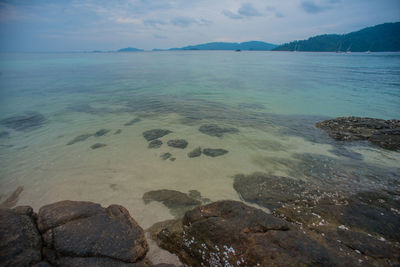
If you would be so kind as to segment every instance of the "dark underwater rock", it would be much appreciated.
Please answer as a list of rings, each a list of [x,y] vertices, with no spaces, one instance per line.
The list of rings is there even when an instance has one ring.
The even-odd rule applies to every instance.
[[[120,134],[123,132],[121,131],[123,130],[119,129],[115,131],[114,134],[115,135]]]
[[[235,133],[239,132],[239,130],[235,128],[229,128],[221,127],[215,124],[204,124],[206,125],[202,125],[199,129],[199,131],[210,136],[223,137],[224,134],[228,134]]]
[[[153,129],[151,130],[150,130],[143,132],[143,135],[146,140],[149,141],[160,138],[170,133],[172,133],[172,131],[163,129]]]
[[[201,156],[202,152],[201,148],[199,147],[196,148],[190,152],[188,153],[188,157],[191,158],[197,157]]]
[[[96,149],[107,146],[106,144],[100,143],[96,143],[92,145],[91,148],[92,149]]]
[[[167,145],[171,147],[183,149],[187,147],[188,143],[186,140],[182,139],[176,139],[172,140],[169,140],[167,143]]]
[[[9,136],[9,132],[5,131],[1,131],[0,134],[0,138],[8,138]]]
[[[171,153],[167,152],[163,154],[160,156],[163,160],[165,160],[169,159],[172,155]]]
[[[18,207],[15,209],[10,209],[0,208],[0,266],[30,266],[40,262],[42,258],[41,254],[42,240],[35,223],[35,215],[31,207],[23,206],[25,207]]]
[[[238,193],[242,199],[248,202],[257,204],[266,207],[271,210],[278,208],[285,204],[292,203],[300,198],[302,194],[306,189],[306,185],[303,181],[285,177],[270,175],[263,173],[255,173],[248,175],[235,175],[233,187]]]
[[[354,117],[341,117],[317,123],[316,126],[324,130],[333,138],[340,141],[350,141],[367,140],[376,145],[386,149],[395,150],[400,149],[400,120],[387,120],[370,118]]]
[[[354,264],[355,260],[343,255],[334,254],[330,250],[304,234],[293,225],[270,214],[236,201],[220,201],[199,207],[187,212],[182,220],[170,221],[153,228],[152,236],[156,236],[158,242],[161,247],[178,255],[183,263],[193,266],[314,266],[330,266]]]
[[[74,139],[67,143],[67,145],[71,145],[76,143],[78,142],[82,142],[89,138],[90,137],[94,135],[92,134],[82,134],[84,135],[80,135],[74,138]]]
[[[109,132],[111,131],[107,129],[101,129],[97,131],[94,135],[94,136],[99,137],[104,135],[108,133]]]
[[[118,261],[122,263],[134,263],[144,258],[148,250],[148,246],[142,229],[130,215],[128,211],[123,207],[118,205],[112,205],[107,208],[103,208],[98,204],[89,202],[69,201],[62,201],[44,206],[39,210],[38,219],[38,228],[43,235],[44,245],[44,256],[52,264],[62,264],[66,256],[65,262],[70,261],[70,258],[99,258],[100,261],[105,258]]]
[[[162,189],[164,190],[160,190],[150,191],[145,193],[142,198],[146,204],[152,201],[157,201],[162,203],[169,208],[172,214],[177,217],[181,217],[187,211],[197,206],[202,204],[202,201],[198,199],[192,197],[187,194],[174,190]]]
[[[137,118],[133,119],[130,121],[124,124],[124,126],[130,126],[136,123],[141,121],[141,119],[140,118]]]
[[[148,148],[160,148],[162,146],[163,142],[161,140],[155,139],[157,140],[154,140],[150,142],[149,141]]]
[[[20,186],[10,195],[0,204],[0,208],[10,208],[14,207],[17,203],[19,199],[19,195],[21,194],[23,190],[23,186]]]
[[[1,124],[9,128],[13,129],[17,131],[26,131],[24,132],[35,130],[41,127],[45,124],[46,120],[44,116],[41,114],[37,112],[27,112],[22,115],[13,116],[2,120],[1,119],[0,124]]]
[[[174,157],[170,157],[169,160],[173,162],[177,159]]]
[[[218,149],[207,148],[203,149],[203,154],[207,156],[214,157],[222,156],[223,155],[228,153],[230,151],[228,151],[224,149]]]

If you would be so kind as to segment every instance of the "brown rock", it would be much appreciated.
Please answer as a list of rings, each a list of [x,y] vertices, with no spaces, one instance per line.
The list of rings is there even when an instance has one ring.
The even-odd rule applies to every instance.
[[[70,258],[104,258],[119,261],[123,263],[132,263],[136,262],[144,257],[148,250],[148,246],[142,229],[129,214],[129,213],[124,207],[116,205],[112,205],[105,209],[99,205],[91,202],[63,201],[45,206],[40,209],[38,217],[38,225],[40,230],[43,234],[44,246],[45,244],[44,254],[48,261],[54,264],[61,264],[66,256],[65,262],[70,261]],[[87,261],[96,261],[95,259]]]
[[[0,209],[0,266],[30,266],[41,261],[41,251],[42,243],[41,238],[34,221],[33,211],[31,207],[19,207],[15,210],[7,209]]]

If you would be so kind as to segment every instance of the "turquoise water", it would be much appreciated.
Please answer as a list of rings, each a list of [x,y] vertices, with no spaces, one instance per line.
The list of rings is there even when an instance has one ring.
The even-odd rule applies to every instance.
[[[142,226],[146,227],[172,216],[166,208],[159,203],[143,204],[142,193],[155,189],[198,190],[204,196],[214,201],[221,199],[241,199],[232,187],[234,174],[247,174],[258,171],[306,180],[350,193],[377,188],[400,188],[400,153],[381,149],[365,143],[337,143],[313,126],[315,122],[331,117],[344,116],[364,116],[388,119],[400,119],[400,53],[349,54],[315,53],[199,51],[181,51],[176,52],[40,54],[0,54],[0,120],[30,112],[43,115],[44,120],[35,129],[17,130],[1,124],[0,131],[4,133],[0,140],[0,196],[2,200],[19,186],[24,186],[18,204],[30,204],[36,209],[45,204],[63,199],[88,200],[108,205],[114,203],[125,205]],[[162,138],[163,146],[158,149],[149,149],[141,132],[155,128],[170,129],[173,133]],[[208,123],[237,128],[240,132],[219,138],[199,133],[199,126]],[[198,146],[227,149],[229,153],[220,157],[212,158],[204,156],[189,160],[187,153]],[[100,129],[109,129],[109,133],[71,145],[66,144],[79,135],[94,133]],[[173,138],[185,138],[190,144],[183,150],[167,147],[166,142]],[[172,153],[176,161],[163,161],[159,156],[167,152]],[[123,125],[136,117],[141,121],[131,126]],[[94,150],[89,148],[97,142],[107,146]],[[122,130],[121,134],[114,134],[118,129]]]

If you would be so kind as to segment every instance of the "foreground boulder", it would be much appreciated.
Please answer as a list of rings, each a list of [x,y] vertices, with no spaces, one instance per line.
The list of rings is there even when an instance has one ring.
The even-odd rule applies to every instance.
[[[34,214],[31,207],[18,207],[14,209],[0,209],[0,266],[29,266],[40,262],[42,257],[41,254],[42,242],[40,234],[35,224]]]
[[[106,265],[110,262],[129,263],[134,263],[144,258],[148,250],[148,246],[142,229],[130,215],[128,211],[123,207],[118,205],[112,205],[105,209],[98,204],[90,202],[66,201],[62,201],[42,207],[39,211],[38,218],[38,228],[43,235],[44,247],[43,252],[44,256],[50,263],[60,265],[68,265],[68,262],[79,262],[80,265],[89,265],[94,261],[98,265]]]
[[[367,140],[376,145],[386,149],[395,150],[400,150],[400,120],[387,120],[370,118],[354,117],[340,117],[337,118],[317,123],[316,126],[324,130],[333,138],[340,141],[350,141]]]
[[[306,266],[310,265],[329,266],[353,266],[358,264],[358,260],[347,256],[346,252],[338,253],[332,251],[308,236],[294,225],[257,209],[236,201],[220,201],[199,207],[187,212],[182,220],[174,220],[157,224],[149,230],[157,240],[160,246],[178,255],[182,261],[190,266]]]

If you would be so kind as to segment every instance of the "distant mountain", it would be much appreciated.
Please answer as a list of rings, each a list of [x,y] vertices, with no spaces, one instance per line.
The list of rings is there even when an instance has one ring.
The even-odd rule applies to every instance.
[[[352,51],[353,52],[363,52],[368,51],[375,52],[396,51],[400,51],[400,22],[395,23],[386,23],[362,29],[362,30],[341,35],[337,34],[329,34],[312,37],[307,40],[295,41],[281,45],[272,50],[276,51],[291,51],[340,52]]]
[[[127,48],[119,49],[118,52],[137,52],[144,51],[143,49],[139,49],[130,47]]]
[[[168,50],[242,50],[263,51],[267,51],[271,50],[276,47],[278,46],[276,45],[259,41],[248,41],[250,42],[236,43],[220,42],[216,42],[194,45],[188,46],[181,48],[172,48]]]

